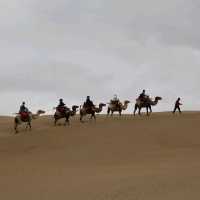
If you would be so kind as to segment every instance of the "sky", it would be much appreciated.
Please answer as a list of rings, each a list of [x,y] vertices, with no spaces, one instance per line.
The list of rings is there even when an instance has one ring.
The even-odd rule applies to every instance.
[[[19,110],[20,102],[25,101],[30,110],[44,109],[50,113],[53,112],[52,108],[58,104],[58,99],[63,98],[68,107],[74,104],[81,105],[87,95],[90,95],[95,104],[102,102],[108,102],[116,93],[122,102],[127,99],[131,101],[128,112],[132,112],[135,100],[144,88],[151,97],[160,96],[164,99],[152,110],[157,111],[172,110],[176,98],[181,97],[183,104],[183,110],[200,110],[200,92],[199,88],[200,82],[199,76],[200,72],[200,28],[199,24],[200,12],[200,0],[194,0],[153,0],[149,1],[143,0],[44,0],[11,0],[0,0],[0,67],[1,71],[0,76],[1,83],[0,87],[1,95],[0,115],[11,115]]]

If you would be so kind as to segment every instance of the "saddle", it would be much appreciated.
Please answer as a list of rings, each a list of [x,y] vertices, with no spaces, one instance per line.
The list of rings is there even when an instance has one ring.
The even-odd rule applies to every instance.
[[[121,106],[120,105],[120,101],[116,100],[111,100],[111,102],[110,100],[111,104],[116,106],[117,107]]]
[[[148,103],[150,99],[147,95],[146,97],[140,98],[142,97],[137,98],[136,101],[138,103]]]
[[[71,110],[65,106],[58,106],[56,109],[57,112],[63,115],[65,114],[67,110]]]
[[[95,106],[90,106],[85,104],[84,106],[83,104],[83,108],[87,111],[85,112],[92,112],[94,107]]]
[[[111,103],[114,104],[118,104],[120,102],[116,100],[111,100]]]
[[[27,112],[22,112],[20,113],[19,113],[22,121],[25,121],[29,119],[29,113]]]

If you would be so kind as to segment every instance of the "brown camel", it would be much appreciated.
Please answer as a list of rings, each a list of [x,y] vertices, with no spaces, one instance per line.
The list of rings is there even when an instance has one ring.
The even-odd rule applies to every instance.
[[[27,118],[26,119],[22,119],[20,114],[16,114],[18,115],[14,118],[14,125],[15,133],[18,133],[18,126],[22,124],[22,123],[26,123],[27,124],[26,127],[27,130],[28,126],[30,131],[32,127],[31,125],[31,121],[34,119],[37,119],[40,115],[45,113],[46,112],[42,110],[38,110],[36,114],[34,114],[30,112],[29,113]]]
[[[120,101],[118,105],[111,103],[113,102],[108,103],[109,105],[108,104],[107,117],[110,113],[111,111],[111,115],[112,117],[114,112],[119,112],[120,117],[122,112],[122,111],[127,109],[128,108],[128,104],[131,102],[127,100],[125,100],[123,105]]]
[[[159,100],[162,100],[162,98],[157,96],[156,98],[155,96],[155,100],[150,99],[152,98],[147,97],[146,101],[144,101],[144,102],[139,99],[136,99],[136,102],[134,112],[134,117],[137,110],[138,108],[138,114],[141,115],[141,110],[142,108],[146,108],[147,117],[149,114],[149,109],[151,114],[152,111],[151,106],[154,106],[158,104]]]
[[[68,107],[64,113],[59,113],[61,112],[56,111],[54,115],[54,123],[56,127],[56,125],[58,120],[64,118],[65,118],[65,123],[64,125],[68,124],[68,125],[70,124],[69,119],[70,117],[76,115],[77,109],[79,106],[74,105],[73,104],[72,109],[71,111]]]
[[[89,114],[90,116],[91,114],[91,118],[90,119],[94,118],[96,121],[96,117],[95,113],[99,113],[102,112],[104,106],[106,106],[106,104],[102,103],[101,104],[100,102],[99,107],[95,107],[89,108],[84,107],[80,108],[80,121],[83,122],[83,117]]]

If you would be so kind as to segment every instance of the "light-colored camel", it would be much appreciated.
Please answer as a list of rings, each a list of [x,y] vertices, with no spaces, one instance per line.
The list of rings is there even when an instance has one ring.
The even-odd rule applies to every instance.
[[[28,124],[26,126],[26,130],[29,126],[29,130],[31,130],[32,126],[31,125],[31,121],[34,119],[38,119],[40,115],[45,113],[46,112],[42,110],[38,110],[36,114],[34,114],[30,112],[29,113],[28,117],[26,119],[22,119],[20,115],[21,114],[17,114],[17,115],[14,119],[14,127],[15,133],[18,133],[18,126],[24,123]]]
[[[138,114],[141,115],[141,110],[142,108],[146,108],[146,114],[149,115],[149,109],[151,114],[152,111],[151,106],[154,106],[158,104],[159,100],[162,100],[162,98],[158,96],[154,98],[156,99],[152,100],[151,98],[147,97],[146,101],[144,102],[139,99],[136,99],[135,107],[134,112],[134,117],[137,110],[138,108]]]
[[[100,102],[99,107],[94,107],[90,109],[89,109],[85,107],[81,107],[80,110],[80,121],[83,122],[83,117],[87,115],[91,115],[91,118],[90,119],[94,118],[96,121],[96,117],[95,113],[99,113],[102,112],[104,106],[106,106],[106,104],[102,103],[101,104]]]
[[[58,120],[64,118],[65,118],[65,123],[64,125],[68,124],[68,125],[70,124],[69,119],[70,117],[76,115],[77,109],[79,106],[74,105],[73,104],[72,109],[71,111],[68,107],[64,113],[59,113],[61,112],[56,111],[54,115],[54,123],[56,127],[56,125]]]
[[[123,105],[120,101],[118,105],[111,103],[113,102],[108,103],[109,105],[108,104],[107,117],[110,113],[111,111],[111,115],[112,117],[114,112],[119,112],[120,117],[122,112],[122,111],[127,109],[128,108],[128,104],[131,102],[127,100],[125,100]]]

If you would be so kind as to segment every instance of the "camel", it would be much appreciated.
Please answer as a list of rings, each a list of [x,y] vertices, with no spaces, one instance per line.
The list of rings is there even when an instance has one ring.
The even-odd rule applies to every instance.
[[[64,125],[68,124],[69,125],[70,125],[69,118],[72,116],[76,115],[77,109],[79,106],[74,105],[73,104],[72,109],[71,111],[68,107],[66,110],[64,114],[57,111],[55,112],[54,117],[54,125],[56,126],[58,120],[64,118],[65,118],[65,123]]]
[[[142,102],[140,99],[136,99],[136,102],[134,112],[134,117],[135,115],[135,114],[138,108],[138,111],[139,109],[138,114],[141,115],[141,110],[142,108],[146,108],[147,117],[149,114],[149,109],[151,114],[152,111],[151,106],[154,106],[158,104],[159,100],[162,100],[162,98],[157,96],[156,98],[155,96],[155,100],[152,100],[152,99],[148,97],[146,102]]]
[[[113,105],[112,102],[108,103],[109,105],[108,104],[107,117],[110,113],[111,111],[111,115],[112,117],[114,112],[119,112],[120,117],[122,112],[122,111],[127,109],[128,108],[128,104],[131,102],[127,100],[125,100],[123,105],[120,101],[118,106],[117,107],[114,103]]]
[[[96,120],[96,116],[95,113],[99,113],[102,112],[104,106],[106,106],[106,104],[102,103],[101,104],[100,102],[99,107],[94,107],[90,109],[83,107],[80,108],[80,121],[83,122],[83,120],[82,120],[84,116],[89,115],[87,114],[91,115],[91,118],[90,119],[94,118],[94,120]]]
[[[38,119],[40,115],[45,113],[46,112],[42,110],[38,110],[36,114],[34,114],[30,112],[29,113],[29,117],[28,115],[27,119],[22,119],[20,115],[20,114],[17,113],[17,115],[14,119],[14,125],[15,133],[18,133],[18,126],[22,124],[23,123],[27,123],[26,128],[27,130],[28,126],[30,131],[32,127],[31,125],[31,121],[35,119]]]

